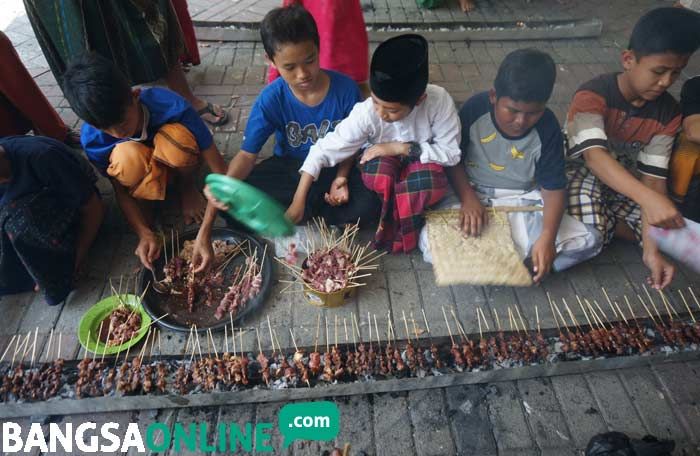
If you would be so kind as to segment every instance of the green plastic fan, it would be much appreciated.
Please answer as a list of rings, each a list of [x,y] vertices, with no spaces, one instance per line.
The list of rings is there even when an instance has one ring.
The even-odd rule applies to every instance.
[[[228,206],[228,214],[254,232],[264,236],[273,237],[282,237],[294,234],[294,225],[285,215],[285,210],[278,202],[262,191],[240,180],[218,174],[209,174],[205,181],[215,198]]]

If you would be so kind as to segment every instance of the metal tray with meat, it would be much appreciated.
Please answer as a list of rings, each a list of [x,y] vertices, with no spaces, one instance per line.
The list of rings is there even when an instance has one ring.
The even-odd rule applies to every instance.
[[[225,228],[215,228],[212,232],[212,240],[215,257],[214,263],[208,272],[194,275],[190,267],[193,242],[198,232],[194,230],[165,238],[161,256],[154,262],[155,282],[153,273],[145,269],[140,273],[139,282],[142,293],[151,282],[143,300],[144,309],[153,319],[169,314],[157,323],[163,327],[177,331],[189,331],[193,325],[200,331],[209,330],[221,330],[232,321],[236,324],[261,307],[270,292],[273,276],[272,264],[264,244],[249,234]]]

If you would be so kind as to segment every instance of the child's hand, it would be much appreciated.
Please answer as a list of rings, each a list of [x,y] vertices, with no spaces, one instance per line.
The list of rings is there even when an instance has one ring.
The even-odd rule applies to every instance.
[[[349,201],[349,193],[348,182],[347,178],[343,177],[336,177],[332,183],[331,187],[329,192],[325,194],[324,198],[327,203],[332,206],[337,206],[345,204]]]
[[[191,263],[195,274],[207,270],[212,265],[214,258],[214,254],[211,239],[210,237],[201,237],[198,235],[195,241],[194,247],[193,249]]]
[[[553,262],[556,256],[556,250],[554,241],[541,236],[533,245],[531,253],[534,274],[533,281],[538,284],[552,269]]]
[[[667,197],[656,192],[649,192],[653,194],[650,198],[646,198],[641,205],[648,222],[651,225],[663,228],[670,229],[682,228],[686,224],[681,213],[672,201]]]
[[[665,259],[663,255],[656,249],[654,252],[644,253],[643,258],[644,263],[650,270],[650,276],[646,279],[649,285],[656,289],[663,289],[671,283],[675,272],[675,267]]]
[[[203,191],[209,203],[210,203],[216,208],[222,211],[226,211],[230,208],[225,204],[215,198],[209,189],[208,185],[206,185]]]
[[[289,220],[296,224],[300,223],[304,217],[305,207],[305,202],[298,203],[295,199],[287,210],[285,214]]]
[[[479,236],[483,227],[487,224],[488,218],[486,215],[486,209],[475,195],[468,195],[465,199],[461,206],[460,222],[459,223],[461,230],[468,236]]]
[[[379,157],[400,155],[407,151],[408,147],[405,143],[399,142],[392,142],[390,143],[386,143],[376,144],[366,149],[360,159],[360,165]]]
[[[135,251],[135,255],[138,256],[143,266],[149,270],[153,270],[153,261],[159,257],[160,253],[160,244],[157,240],[155,235],[152,231],[141,236],[137,247]]]

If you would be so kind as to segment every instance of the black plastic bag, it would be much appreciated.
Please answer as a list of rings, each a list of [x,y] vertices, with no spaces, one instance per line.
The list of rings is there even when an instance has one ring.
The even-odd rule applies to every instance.
[[[655,437],[647,435],[641,440],[635,439],[631,439],[625,434],[618,432],[607,432],[609,433],[599,434],[595,436],[590,440],[585,452],[585,456],[671,456],[675,446],[675,442],[670,440],[659,440]]]

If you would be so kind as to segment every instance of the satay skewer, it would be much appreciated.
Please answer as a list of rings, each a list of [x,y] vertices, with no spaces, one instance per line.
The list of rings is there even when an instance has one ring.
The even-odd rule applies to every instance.
[[[444,306],[441,306],[442,311],[446,325],[448,333],[450,337],[452,345],[454,346],[455,344],[454,338],[451,331],[449,324],[444,308]],[[477,312],[477,317],[479,318],[478,314]]]
[[[211,328],[209,328],[208,331],[209,337],[211,340],[213,351],[214,349],[215,359],[217,359],[218,361],[219,357],[218,352]]]
[[[225,334],[224,335],[224,354],[229,353],[228,333],[228,326],[226,325],[224,325]]]
[[[20,340],[22,337],[20,334],[16,340],[12,358],[10,366],[11,371],[14,367],[15,360],[18,353],[19,352]]]
[[[32,353],[31,357],[30,368],[33,367],[35,358],[36,349],[38,333],[38,325],[35,329],[34,340],[32,346]]]
[[[14,343],[17,336],[18,335],[13,335],[1,356],[0,357],[0,364],[1,364],[13,343]]]
[[[469,339],[465,332],[461,323],[458,319],[454,310],[455,309],[450,309],[452,314],[455,321],[455,323],[461,336],[464,340],[468,342],[470,340]]]
[[[103,362],[111,335],[112,327],[110,323],[108,329],[107,337],[106,341],[103,344],[103,351],[101,357],[101,362]]]
[[[159,332],[158,328],[154,328],[153,331],[153,336],[151,339],[151,346],[149,352],[149,360],[152,360],[153,356],[153,352],[156,338],[157,333],[159,336]]]
[[[572,333],[571,332],[569,328],[566,323],[566,321],[561,312],[557,304],[553,299],[551,302],[559,317],[563,326],[564,326],[568,333]]]
[[[289,328],[290,335],[293,343],[294,348],[296,353],[299,353],[299,351],[294,335],[292,328]]]
[[[629,325],[628,321],[625,316],[618,304],[617,301],[614,301],[615,306],[620,317],[622,318],[626,325],[627,326],[629,327]]]
[[[272,355],[274,355],[275,350],[274,345],[274,341],[270,319],[268,313],[267,318],[268,328],[272,346]]]
[[[700,302],[696,296],[692,288],[689,285],[688,289],[691,295],[691,296],[696,304],[696,305],[700,311]]]
[[[553,300],[552,300],[549,292],[546,292],[546,294],[550,307],[552,315],[559,332],[561,332],[561,328],[557,319],[557,317],[555,313]]]
[[[682,292],[683,291],[679,289],[678,291],[681,297],[684,304],[690,315],[693,322],[694,323],[696,323],[696,320],[692,311],[685,297]]]
[[[432,338],[431,332],[429,327],[427,318],[425,312],[423,308],[421,308],[421,311],[423,316],[424,322],[426,326],[426,330],[428,334],[431,344],[433,343]]]
[[[659,323],[654,317],[650,310],[642,298],[638,293],[637,295],[638,299],[651,319],[652,321],[655,325],[659,325]]]
[[[151,336],[152,330],[149,329],[148,333],[147,334],[146,339],[137,356],[138,359],[142,361],[146,350]]]
[[[53,338],[54,328],[52,327],[50,331],[50,333],[48,343],[45,349],[45,354],[44,361],[47,362],[49,361],[49,356],[51,351],[51,347]],[[0,358],[0,364],[2,360]]]
[[[407,339],[409,343],[411,342],[410,331],[409,332],[406,316],[404,311],[402,308],[402,316],[405,328],[405,330],[407,335]]]
[[[537,326],[537,333],[540,334],[541,334],[540,320],[539,314],[538,307],[535,303],[536,324]],[[499,329],[500,331],[500,327],[499,325]]]
[[[502,330],[499,316],[496,308],[493,308],[493,310],[495,318],[497,330],[500,332]]]
[[[261,355],[263,354],[261,346],[261,343],[259,335],[258,329],[256,326],[255,329],[256,337],[258,345],[259,353]]]
[[[318,352],[318,346],[320,327],[320,320],[321,316],[320,311],[317,317],[317,322],[316,335],[314,345],[314,352]]]
[[[372,327],[370,315],[370,313],[368,310],[368,317],[369,335],[369,345],[370,351],[372,348]]]
[[[603,316],[603,317],[609,326],[612,327],[612,324],[606,313],[604,312],[602,308],[597,301],[597,300],[594,299],[593,302],[596,307]]]
[[[490,327],[483,311],[481,307],[477,307],[477,311],[480,313],[484,323],[485,327],[488,330],[486,331],[490,331]]]
[[[245,356],[243,342],[243,329],[241,328],[239,328],[239,337],[240,349],[241,357]]]
[[[335,315],[334,326],[334,344],[337,349],[338,343],[338,315]],[[370,328],[371,326],[371,321],[370,323]]]
[[[346,318],[344,316],[343,321],[343,322],[345,337],[345,342],[347,346],[349,343],[349,338],[348,334]]]
[[[516,305],[515,308],[519,318],[521,325],[524,334],[527,335],[527,328],[525,324],[524,325],[524,320],[522,316],[518,305]]]
[[[652,307],[660,322],[663,324],[663,320],[647,288],[645,284],[642,284],[642,286]]]
[[[509,307],[506,309],[508,310],[508,314],[510,329],[511,332],[516,331],[514,327],[514,321],[511,308]],[[478,312],[477,310],[477,314],[478,316]]]
[[[599,329],[603,329],[607,330],[607,328],[604,323],[601,319],[597,312],[591,304],[589,300],[585,298],[584,299],[585,304],[588,308],[588,312],[592,315],[593,319],[596,323],[597,328]]]
[[[601,287],[601,289],[612,311],[613,315],[613,317],[619,317],[615,308],[605,288],[603,287]]]
[[[562,298],[565,308],[570,317],[571,320],[575,327],[580,331],[581,331],[581,329],[577,320],[573,314],[566,301],[565,298]]]
[[[631,318],[634,320],[639,331],[642,332],[642,329],[638,320],[635,314],[634,313],[630,302],[626,295],[624,297],[626,304],[630,313]]]
[[[376,337],[377,341],[378,351],[381,351],[381,344],[380,333],[379,333],[377,321],[376,314],[373,314],[374,320],[375,329]]]
[[[326,352],[330,352],[329,335],[328,323],[328,319],[327,316],[324,316],[325,323],[326,341]]]
[[[580,307],[583,312],[588,324],[589,328],[593,328],[593,325],[590,319],[588,314],[585,309],[581,299],[578,294],[575,295],[576,299]]]
[[[669,310],[669,308],[678,319],[679,315],[672,304],[667,298],[666,296],[660,288],[658,292],[665,306],[671,320],[672,321],[673,319]]]
[[[482,329],[481,320],[478,310],[477,310],[478,328],[480,336],[480,340],[483,339],[483,333]],[[452,343],[454,346],[454,341]]]
[[[62,336],[62,332],[59,332],[58,339],[57,350],[56,359],[60,359],[61,357],[61,348]]]

